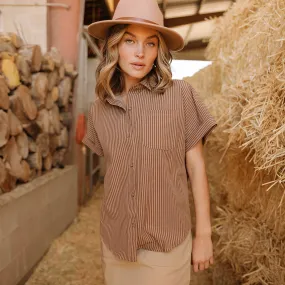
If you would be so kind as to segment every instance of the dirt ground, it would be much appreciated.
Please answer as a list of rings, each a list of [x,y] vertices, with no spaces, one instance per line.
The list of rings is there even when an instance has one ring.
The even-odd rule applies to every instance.
[[[59,237],[52,243],[50,249],[39,264],[26,285],[104,285],[102,274],[100,255],[99,226],[99,216],[103,190],[103,186],[100,186],[93,197],[86,206],[82,208],[73,224]],[[196,274],[192,273],[192,278],[191,285],[208,285],[212,284],[209,272]]]

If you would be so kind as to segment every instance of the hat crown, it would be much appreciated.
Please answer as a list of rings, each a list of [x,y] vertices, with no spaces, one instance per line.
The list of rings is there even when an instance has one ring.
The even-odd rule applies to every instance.
[[[165,25],[164,24],[163,21],[163,17],[162,13],[159,8],[158,4],[156,0],[120,0],[115,11],[113,16],[113,20],[116,20],[122,18],[136,18],[141,19],[155,23],[161,26]]]

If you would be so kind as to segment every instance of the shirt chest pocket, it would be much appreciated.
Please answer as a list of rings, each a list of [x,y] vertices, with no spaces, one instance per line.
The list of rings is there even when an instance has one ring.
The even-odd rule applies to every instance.
[[[176,144],[177,140],[177,128],[178,130],[177,110],[156,110],[152,111],[145,111],[141,116],[139,130],[140,128],[140,139],[143,146],[153,149],[157,149],[166,150],[174,148]]]

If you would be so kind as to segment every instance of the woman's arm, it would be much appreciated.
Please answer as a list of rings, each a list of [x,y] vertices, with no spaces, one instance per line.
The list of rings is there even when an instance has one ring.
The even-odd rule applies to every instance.
[[[192,187],[195,208],[196,218],[196,234],[193,240],[192,258],[193,260],[194,271],[203,270],[209,267],[209,264],[213,264],[213,249],[211,237],[210,207],[210,202],[207,177],[204,160],[203,151],[202,141],[197,144],[186,153],[186,163],[187,171],[189,175]]]

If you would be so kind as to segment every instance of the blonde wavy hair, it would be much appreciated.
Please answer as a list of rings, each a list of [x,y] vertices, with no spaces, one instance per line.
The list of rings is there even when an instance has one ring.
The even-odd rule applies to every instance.
[[[124,88],[124,78],[122,72],[117,66],[119,58],[118,45],[122,38],[128,26],[129,25],[116,25],[109,29],[109,33],[104,43],[102,53],[103,57],[96,71],[96,85],[95,92],[102,101],[109,95],[114,98],[115,94],[120,94]],[[148,79],[152,82],[154,82],[152,90],[155,92],[162,92],[172,84],[172,74],[170,66],[172,60],[172,56],[162,36],[158,33],[159,44],[158,47],[158,55],[154,63],[154,67],[152,69],[147,75]]]

